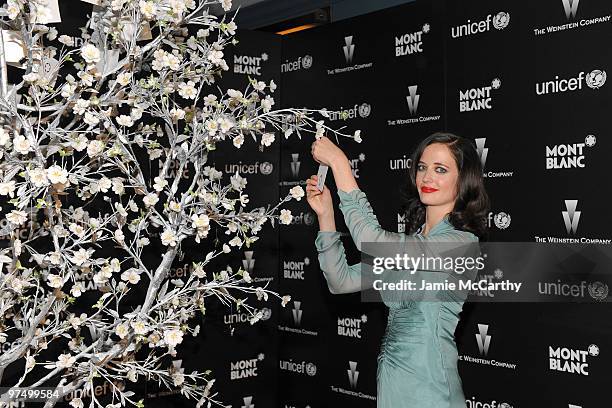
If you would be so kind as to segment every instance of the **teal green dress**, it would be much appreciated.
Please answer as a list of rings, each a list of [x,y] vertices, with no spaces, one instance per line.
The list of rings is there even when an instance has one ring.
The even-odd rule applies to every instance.
[[[383,301],[389,308],[388,321],[378,358],[377,379],[377,408],[465,408],[466,404],[457,367],[458,354],[454,338],[454,333],[467,291],[443,291],[435,294],[437,301],[421,301],[406,291],[399,300],[382,294]],[[363,191],[355,189],[347,193],[338,189],[341,210],[350,233],[358,249],[362,250],[361,244],[365,242],[393,242],[421,248],[429,241],[466,243],[478,246],[478,238],[473,234],[455,229],[446,217],[431,229],[426,236],[421,233],[424,225],[413,235],[386,231],[381,228]],[[361,264],[348,265],[339,231],[329,232],[319,231],[315,242],[319,263],[332,293],[350,293],[362,290]],[[438,280],[450,279],[452,274],[440,273]],[[426,272],[418,270],[415,276]]]

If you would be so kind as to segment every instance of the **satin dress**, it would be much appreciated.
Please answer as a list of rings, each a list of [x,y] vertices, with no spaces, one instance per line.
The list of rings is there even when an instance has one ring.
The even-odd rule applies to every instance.
[[[390,298],[394,295],[382,295],[382,299],[389,309],[388,320],[377,362],[377,408],[467,408],[457,367],[458,354],[454,338],[458,318],[467,294],[466,290],[435,293],[437,301],[420,301],[409,293],[402,293],[400,298]],[[415,233],[411,235],[386,231],[382,229],[364,192],[358,188],[348,192],[338,190],[341,210],[352,238],[358,249],[362,251],[361,243],[380,242],[399,242],[408,247],[417,246],[432,246],[431,242],[449,242],[468,243],[478,246],[478,238],[473,234],[455,229],[446,217],[431,229],[428,235],[422,235],[423,226]],[[349,293],[363,290],[361,264],[348,265],[339,231],[329,232],[319,231],[315,241],[320,265],[331,293]],[[448,279],[450,274],[440,274],[438,280]]]

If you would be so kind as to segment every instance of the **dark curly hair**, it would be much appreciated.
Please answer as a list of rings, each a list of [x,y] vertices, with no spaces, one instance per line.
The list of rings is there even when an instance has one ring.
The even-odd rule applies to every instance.
[[[411,165],[408,171],[407,183],[400,191],[402,202],[401,212],[405,213],[405,233],[411,235],[425,222],[426,207],[420,200],[416,184],[417,165],[425,148],[429,145],[436,143],[446,144],[455,159],[459,172],[457,190],[457,196],[453,210],[449,215],[449,221],[456,229],[470,232],[477,236],[481,241],[486,241],[488,237],[488,230],[487,217],[490,207],[490,202],[484,187],[483,170],[480,158],[473,143],[469,140],[451,133],[436,132],[423,140],[414,151],[411,157]]]

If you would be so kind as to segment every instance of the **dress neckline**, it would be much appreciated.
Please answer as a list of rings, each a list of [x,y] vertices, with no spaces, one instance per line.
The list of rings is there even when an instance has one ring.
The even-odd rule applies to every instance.
[[[431,236],[433,232],[434,235],[435,234],[441,229],[446,229],[444,228],[449,227],[453,228],[451,223],[450,222],[449,218],[449,214],[447,214],[436,224],[435,224],[427,235],[422,234],[422,232],[425,226],[425,223],[422,224],[416,232],[415,235],[420,235],[426,237]]]

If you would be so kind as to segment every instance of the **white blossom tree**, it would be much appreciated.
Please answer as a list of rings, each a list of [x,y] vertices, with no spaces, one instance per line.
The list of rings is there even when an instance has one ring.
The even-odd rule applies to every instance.
[[[360,140],[359,131],[350,136],[329,128],[312,115],[326,116],[325,110],[290,109],[272,110],[275,84],[252,80],[246,90],[220,89],[215,82],[228,67],[224,59],[224,48],[235,43],[236,24],[233,17],[218,18],[208,13],[208,6],[216,2],[229,12],[232,0],[82,0],[96,5],[78,39],[64,35],[48,24],[53,13],[52,0],[10,0],[0,11],[0,194],[5,242],[0,251],[0,341],[12,344],[0,357],[0,379],[7,368],[20,371],[11,387],[56,387],[44,407],[50,407],[78,388],[89,392],[89,399],[72,399],[73,407],[103,407],[93,391],[94,381],[110,383],[112,407],[143,404],[128,387],[119,389],[115,382],[153,381],[167,387],[179,387],[183,395],[198,401],[197,406],[223,405],[211,388],[215,380],[206,372],[181,373],[164,364],[187,335],[196,336],[200,328],[192,323],[196,314],[205,312],[205,299],[211,296],[249,311],[254,324],[262,315],[242,299],[249,294],[261,300],[273,295],[285,305],[290,299],[264,287],[253,287],[248,272],[227,268],[211,272],[209,263],[255,241],[265,222],[290,224],[293,215],[280,205],[305,193],[297,186],[275,206],[247,209],[246,179],[236,172],[225,186],[219,170],[207,165],[208,154],[219,143],[230,142],[238,149],[249,136],[263,149],[275,141],[275,135],[307,134],[319,137],[325,132]],[[184,279],[169,280],[168,273],[184,242],[206,240],[213,226],[234,237],[193,263],[193,273]],[[7,63],[19,66],[23,74],[9,86]],[[95,289],[83,285],[82,274],[92,275]],[[151,172],[149,163],[159,159],[160,171]],[[8,391],[0,396],[0,403],[11,400]],[[157,243],[164,251],[148,250]],[[188,169],[188,180],[180,177]]]

